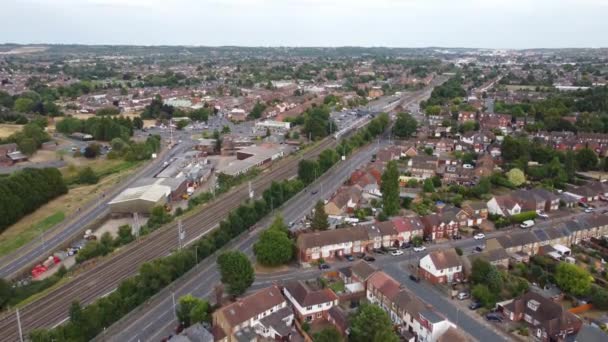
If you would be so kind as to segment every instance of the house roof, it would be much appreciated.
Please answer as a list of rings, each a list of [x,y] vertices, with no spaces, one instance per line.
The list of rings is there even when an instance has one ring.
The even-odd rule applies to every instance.
[[[459,256],[457,254],[454,249],[446,249],[448,250],[435,251],[428,254],[436,269],[439,270],[461,266],[463,266]]]
[[[334,301],[338,299],[336,295],[331,289],[327,288],[316,290],[311,289],[308,285],[301,281],[292,281],[285,284],[285,289],[290,293],[294,300],[298,302],[301,307],[306,307],[310,306]]]
[[[400,290],[400,283],[395,280],[383,271],[375,272],[369,279],[367,283],[369,288],[370,285],[376,289],[386,297],[391,300],[394,300],[397,296]]]
[[[578,318],[566,310],[559,304],[550,299],[532,291],[528,292],[509,303],[504,306],[508,310],[517,314],[523,314],[528,315],[539,322],[539,325],[542,326],[550,337],[554,337],[560,330],[564,330],[581,322]]]
[[[407,217],[396,217],[391,219],[394,225],[395,230],[400,233],[405,232],[412,231],[423,230],[424,226],[421,220],[418,216],[411,216]]]
[[[353,227],[331,230],[300,234],[297,239],[297,246],[301,249],[306,249],[316,247],[320,247],[328,245],[348,242],[357,241],[364,241],[368,239],[368,233],[366,228],[362,226]]]
[[[354,264],[353,265],[350,269],[353,275],[357,276],[361,280],[365,281],[373,274],[377,271],[376,267],[363,260],[359,260]]]
[[[580,330],[576,336],[575,339],[576,342],[604,342],[608,340],[608,334],[600,329],[600,328],[594,325],[585,324]]]
[[[450,326],[437,340],[437,342],[465,342],[472,341],[474,340],[468,337],[461,331],[455,327],[454,326]]]
[[[496,238],[500,244],[505,249],[518,246],[522,246],[533,243],[538,242],[538,238],[532,232],[526,231],[518,232],[503,235]]]
[[[291,315],[293,315],[293,312],[291,308],[286,306],[259,320],[261,321],[259,322],[267,328],[272,327],[280,336],[288,336],[292,329],[291,326],[287,325],[285,319]]]
[[[277,286],[271,286],[254,293],[226,306],[219,309],[223,314],[227,322],[233,327],[267,310],[284,302],[285,300],[280,290]]]
[[[474,259],[481,258],[491,263],[494,262],[502,261],[506,259],[510,259],[508,253],[503,249],[505,248],[498,248],[494,249],[486,250],[480,253],[472,254],[468,257],[472,262]]]

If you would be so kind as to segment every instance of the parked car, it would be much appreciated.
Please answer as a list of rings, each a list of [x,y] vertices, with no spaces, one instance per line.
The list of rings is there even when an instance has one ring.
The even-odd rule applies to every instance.
[[[453,234],[452,239],[457,240],[463,239],[461,238],[463,237],[459,234],[455,235],[454,236]]]
[[[473,169],[474,167],[473,165],[469,164],[463,164],[463,168],[466,169]]]
[[[384,250],[380,249],[374,249],[373,252],[379,254],[386,254],[386,252]]]
[[[584,211],[586,213],[591,213],[595,210],[593,208],[589,207],[587,208],[585,208]]]
[[[325,263],[321,263],[323,264],[319,264],[319,266],[318,266],[320,270],[322,270],[329,269],[330,267],[330,265]]]
[[[481,233],[477,233],[479,234],[474,235],[474,239],[479,240],[481,240],[485,238],[485,234]]]
[[[541,211],[538,211],[537,214],[537,216],[542,218],[545,219],[549,219],[549,216],[545,213]]]
[[[360,259],[362,259],[366,256],[365,253],[358,253],[356,256]]]
[[[424,246],[420,246],[418,247],[414,247],[414,252],[420,252],[426,250],[426,247]]]
[[[410,274],[409,278],[411,278],[409,279],[415,282],[420,282],[420,278],[413,274]]]
[[[502,321],[502,317],[499,315],[495,313],[489,313],[485,315],[487,320],[492,322],[501,323]]]
[[[374,257],[370,256],[366,256],[362,259],[368,262],[374,262],[376,259]]]
[[[389,253],[393,256],[399,256],[404,254],[404,252],[400,250],[394,250],[396,251],[392,251]]]
[[[578,202],[578,205],[583,208],[589,208],[589,205],[587,203],[583,202]]]
[[[457,298],[460,300],[464,300],[470,298],[470,294],[467,292],[460,292],[459,294],[458,292]]]
[[[524,220],[520,225],[520,227],[524,229],[529,228],[535,225],[533,220]]]
[[[345,255],[344,258],[349,261],[354,261],[354,257],[351,255]]]
[[[470,305],[469,304],[469,309],[474,310],[476,310],[482,306],[482,304],[480,302],[476,301],[472,301]]]
[[[486,248],[484,246],[478,245],[480,246],[476,246],[474,250],[476,252],[484,252],[482,251]]]
[[[411,243],[408,242],[404,242],[401,246],[402,249],[407,249],[411,247]]]

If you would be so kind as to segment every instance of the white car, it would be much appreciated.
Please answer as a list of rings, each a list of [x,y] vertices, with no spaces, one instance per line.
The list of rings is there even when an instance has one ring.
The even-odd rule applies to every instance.
[[[545,219],[549,219],[549,217],[546,213],[539,211],[538,213],[537,211],[537,216],[542,218]]]
[[[587,213],[591,213],[595,210],[594,209],[589,207],[589,208],[584,209],[584,212]]]
[[[424,246],[418,246],[420,247],[415,247],[413,248],[414,252],[420,252],[426,250],[426,247]]]
[[[474,239],[479,240],[486,238],[484,237],[486,236],[482,233],[477,233],[479,234],[474,235]]]
[[[396,251],[391,251],[390,254],[394,256],[399,256],[404,254],[404,252],[400,250],[394,250]]]
[[[463,164],[463,168],[466,169],[473,169],[474,167],[473,165],[469,164]]]
[[[535,222],[532,220],[525,220],[527,221],[523,221],[521,225],[520,223],[520,227],[526,229],[524,228],[529,228],[533,226],[534,226]]]

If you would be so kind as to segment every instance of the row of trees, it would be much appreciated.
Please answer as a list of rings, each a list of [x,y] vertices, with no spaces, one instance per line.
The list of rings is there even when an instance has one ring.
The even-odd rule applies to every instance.
[[[35,120],[26,124],[21,131],[13,133],[7,139],[0,139],[0,144],[11,143],[16,143],[18,146],[21,152],[27,155],[31,155],[41,147],[42,143],[50,140],[50,136],[45,132],[44,128],[46,125],[46,120]]]
[[[253,249],[258,262],[263,265],[268,266],[276,266],[285,264],[291,261],[294,255],[295,245],[293,241],[290,237],[290,233],[288,228],[284,222],[282,217],[278,215],[270,226],[263,232],[262,232],[258,241],[255,245]]]
[[[132,120],[128,117],[118,116],[120,117],[105,117],[94,117],[84,120],[79,119],[72,117],[67,117],[56,124],[57,131],[65,134],[69,134],[79,132],[90,134],[94,137],[95,140],[106,141],[110,141],[115,138],[121,138],[124,140],[128,140],[133,134],[134,125]]]
[[[61,174],[56,168],[46,168],[42,169],[25,169],[21,171],[17,171],[6,177],[0,177],[0,233],[8,227],[50,200],[67,192],[68,190]]]
[[[121,138],[115,138],[111,140],[112,151],[108,155],[108,159],[123,158],[128,161],[140,161],[150,159],[153,153],[159,152],[161,147],[161,138],[157,135],[152,135],[147,137],[145,141],[143,142],[126,141]]]
[[[220,222],[219,228],[206,235],[192,246],[175,252],[169,256],[151,261],[142,265],[137,276],[124,280],[112,294],[100,299],[80,310],[77,319],[70,315],[70,320],[65,324],[49,330],[44,329],[33,331],[30,336],[33,341],[48,341],[52,340],[71,341],[88,341],[116,321],[195,266],[197,262],[206,258],[225,245],[235,237],[247,230],[271,211],[271,202],[279,206],[303,188],[303,183],[297,179],[289,181],[273,182],[270,188],[263,192],[263,199],[246,202],[230,213],[226,219]],[[252,278],[243,273],[244,281],[238,277],[230,276],[222,276],[223,281],[227,286],[228,292],[233,295],[243,294]],[[233,256],[226,259],[225,264],[230,265],[235,264],[234,268],[225,266],[226,269],[248,270],[246,266],[242,266],[242,262],[233,260],[240,257]]]

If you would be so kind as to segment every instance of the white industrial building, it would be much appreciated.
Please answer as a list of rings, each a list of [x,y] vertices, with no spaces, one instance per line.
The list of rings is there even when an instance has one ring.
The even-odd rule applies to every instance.
[[[171,191],[171,187],[166,185],[155,184],[148,185],[126,189],[109,202],[110,210],[113,213],[150,213],[153,207],[165,205],[168,201]]]

